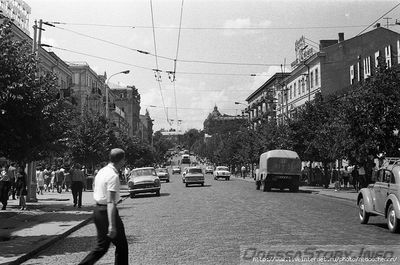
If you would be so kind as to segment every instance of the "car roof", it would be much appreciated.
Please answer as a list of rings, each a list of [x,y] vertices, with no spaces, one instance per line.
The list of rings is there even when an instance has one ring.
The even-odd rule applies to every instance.
[[[154,169],[154,167],[144,167],[140,168],[135,168],[131,170],[133,171],[139,170],[150,169]]]

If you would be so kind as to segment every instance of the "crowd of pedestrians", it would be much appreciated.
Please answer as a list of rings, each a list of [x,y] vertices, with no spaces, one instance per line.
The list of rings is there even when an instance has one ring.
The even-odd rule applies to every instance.
[[[50,193],[59,193],[71,191],[73,199],[73,206],[76,207],[81,208],[82,204],[82,193],[87,187],[87,183],[91,183],[92,177],[87,174],[85,167],[77,163],[76,163],[71,166],[67,165],[53,166],[45,166],[39,165],[36,169],[36,176],[37,194],[42,196],[45,192]],[[25,166],[12,163],[8,165],[2,165],[0,168],[0,201],[2,205],[1,210],[6,210],[7,206],[9,200],[19,200],[19,204],[20,210],[27,210],[26,203],[26,197],[28,193],[28,179],[25,170]]]

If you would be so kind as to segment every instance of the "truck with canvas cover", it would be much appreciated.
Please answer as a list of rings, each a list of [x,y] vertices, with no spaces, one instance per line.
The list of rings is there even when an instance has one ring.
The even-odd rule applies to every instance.
[[[263,191],[271,191],[271,188],[277,188],[281,190],[287,188],[291,191],[298,192],[301,173],[301,161],[297,153],[293,151],[287,150],[272,150],[261,154],[259,164],[259,169],[258,174],[256,177],[256,187],[258,191],[261,187]]]

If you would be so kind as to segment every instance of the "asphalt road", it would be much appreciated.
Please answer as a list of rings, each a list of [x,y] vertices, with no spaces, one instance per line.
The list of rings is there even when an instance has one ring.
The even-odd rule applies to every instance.
[[[272,192],[256,191],[253,183],[237,179],[215,181],[211,175],[207,175],[204,187],[197,186],[187,187],[183,184],[180,175],[172,175],[170,183],[162,183],[161,196],[138,195],[137,198],[125,200],[119,207],[125,226],[130,250],[130,264],[240,264],[240,247],[278,245],[398,245],[400,235],[388,233],[385,220],[380,217],[372,217],[368,225],[361,225],[358,220],[356,207],[353,202],[308,193]],[[24,264],[78,264],[95,245],[96,235],[94,224],[90,223]],[[114,246],[109,251],[97,264],[113,264],[114,256]]]

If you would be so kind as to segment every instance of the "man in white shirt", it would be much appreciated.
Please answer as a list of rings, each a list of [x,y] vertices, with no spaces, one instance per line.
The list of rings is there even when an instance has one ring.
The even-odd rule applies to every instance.
[[[99,260],[107,251],[111,242],[116,246],[115,255],[115,264],[122,265],[128,264],[128,244],[126,238],[124,226],[118,212],[116,205],[120,198],[120,189],[119,170],[124,166],[125,160],[125,153],[122,149],[116,148],[111,150],[110,155],[110,163],[99,171],[95,178],[95,185],[93,195],[96,205],[94,212],[94,220],[97,231],[97,245],[95,249],[89,253],[86,257],[80,264],[93,264]]]

